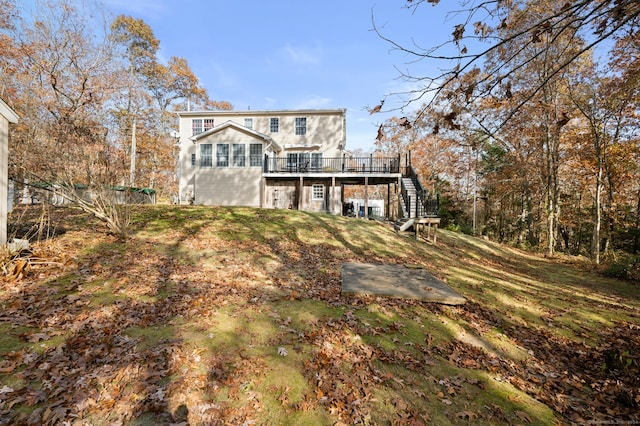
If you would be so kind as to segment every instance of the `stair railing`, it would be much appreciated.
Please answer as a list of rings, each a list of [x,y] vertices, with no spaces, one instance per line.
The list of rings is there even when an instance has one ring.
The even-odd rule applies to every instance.
[[[410,217],[411,215],[411,206],[410,202],[411,198],[407,191],[405,185],[401,185],[401,199],[404,205],[403,213],[404,212],[406,212]]]
[[[411,164],[408,164],[407,169],[407,175],[411,180],[416,190],[415,196],[416,198],[414,217],[439,216],[439,194],[436,194],[434,198],[429,192],[425,190],[421,182],[417,173]],[[404,197],[406,192],[403,186],[402,190],[404,200],[408,200],[409,199]],[[411,218],[411,213],[409,215]]]

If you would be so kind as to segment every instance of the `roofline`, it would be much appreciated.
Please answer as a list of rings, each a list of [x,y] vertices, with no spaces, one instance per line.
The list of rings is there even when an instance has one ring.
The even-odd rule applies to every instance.
[[[346,108],[340,108],[338,109],[312,109],[284,110],[211,110],[189,111],[176,111],[175,113],[180,116],[218,115],[225,115],[244,116],[259,115],[272,116],[280,114],[286,115],[303,114],[346,114]]]
[[[19,117],[15,111],[10,107],[0,98],[0,114],[7,118],[7,119],[10,123],[14,124],[18,123]]]

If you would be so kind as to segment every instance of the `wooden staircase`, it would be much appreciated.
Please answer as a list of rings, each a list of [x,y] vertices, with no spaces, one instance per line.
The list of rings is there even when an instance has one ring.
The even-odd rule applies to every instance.
[[[401,203],[402,207],[403,217],[412,217],[412,213],[416,212],[417,194],[415,185],[410,177],[403,177],[401,183],[404,189],[403,193],[407,194],[409,199],[408,207],[406,200],[402,200],[406,202]]]
[[[433,234],[433,241],[435,242],[437,228],[440,222],[439,211],[439,195],[433,197],[425,190],[417,174],[409,163],[407,167],[407,173],[402,177],[401,184],[401,196],[400,205],[401,217],[394,224],[394,229],[398,232],[402,232],[413,229],[416,234],[416,238],[419,238],[420,224],[424,230],[427,225],[430,228],[435,227]]]

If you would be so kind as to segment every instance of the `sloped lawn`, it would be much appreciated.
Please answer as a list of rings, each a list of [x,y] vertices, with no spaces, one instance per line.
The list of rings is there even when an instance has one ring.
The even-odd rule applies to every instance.
[[[71,208],[51,209],[44,223],[37,208],[11,214],[23,231],[40,222],[42,241],[35,243],[28,262],[4,262],[9,273],[0,284],[0,424],[224,424],[561,424],[599,422],[640,422],[640,388],[638,350],[640,343],[640,286],[601,277],[584,261],[571,258],[549,259],[459,234],[439,230],[437,246],[394,233],[390,227],[376,222],[291,211],[230,208],[156,206],[135,208],[132,237],[123,243],[108,235],[99,223]],[[451,307],[410,300],[340,296],[341,263],[354,261],[402,264],[424,267],[469,299],[465,306]]]

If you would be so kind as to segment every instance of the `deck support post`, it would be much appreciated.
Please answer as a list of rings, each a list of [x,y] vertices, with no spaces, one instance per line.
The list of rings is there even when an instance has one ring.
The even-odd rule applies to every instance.
[[[297,205],[296,209],[299,210],[305,210],[303,209],[307,206],[303,206],[304,202],[304,177],[300,175],[299,182],[299,188],[297,200]]]
[[[364,218],[368,218],[368,183],[369,179],[368,176],[365,176],[365,183],[364,202],[364,212],[363,216]]]
[[[342,212],[338,210],[338,205],[339,205],[336,199],[336,194],[335,187],[336,183],[335,176],[332,176],[331,181],[331,186],[330,205],[329,203],[330,209],[330,213],[334,215],[338,215]]]

